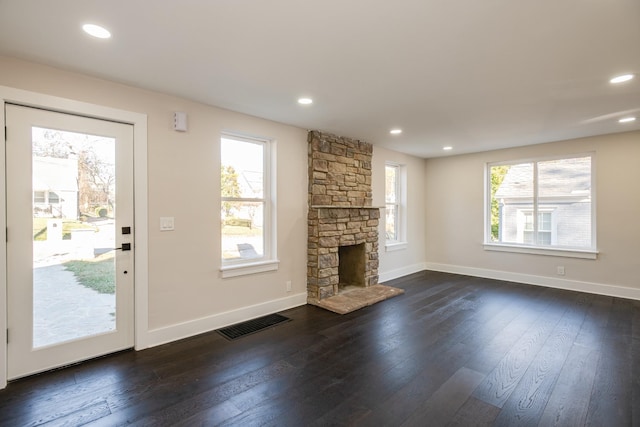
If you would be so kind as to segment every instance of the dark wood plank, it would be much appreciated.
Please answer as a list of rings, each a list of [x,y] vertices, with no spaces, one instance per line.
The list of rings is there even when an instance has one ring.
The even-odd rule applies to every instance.
[[[397,425],[413,412],[422,406],[438,388],[460,369],[477,348],[482,336],[477,333],[479,327],[500,330],[494,326],[512,317],[513,313],[503,316],[508,310],[503,295],[492,296],[483,293],[478,296],[470,295],[464,309],[440,324],[433,324],[429,321],[429,326],[436,328],[428,336],[409,347],[414,349],[414,357],[399,365],[402,375],[385,375],[380,377],[382,382],[387,378],[402,378],[406,375],[405,385],[388,397],[384,396],[385,406],[375,405],[375,401],[370,401],[370,405],[377,408],[364,420],[379,425]],[[391,392],[398,387],[381,384],[375,388]],[[370,399],[372,393],[368,392],[360,398],[366,400]],[[383,399],[374,394],[378,402]]]
[[[432,425],[446,425],[451,421],[460,408],[469,398],[474,389],[478,386],[485,377],[485,374],[479,373],[463,367],[457,371],[427,400],[400,425],[404,427],[417,426],[424,426],[427,421]]]
[[[496,417],[500,412],[500,408],[496,407],[473,397],[470,397],[461,407],[457,412],[451,422],[446,425],[449,427],[485,427],[492,426]]]
[[[587,418],[587,424],[596,426],[605,425],[619,426],[632,425],[632,379],[630,375],[632,371],[631,355],[633,311],[634,307],[631,301],[614,298],[607,326],[603,335],[601,351],[593,387]]]
[[[587,308],[592,298],[591,295],[577,294],[573,305],[569,307],[543,346],[534,359],[502,409],[500,414],[495,421],[495,426],[528,425],[538,425],[540,419],[554,387],[584,320]]]
[[[632,421],[633,425],[640,425],[640,301],[634,301],[634,311],[632,331],[632,346],[631,350],[632,364],[632,369],[631,373],[632,381],[632,393],[631,397],[632,401]]]
[[[527,331],[540,317],[542,313],[547,307],[548,294],[550,290],[538,287],[532,287],[539,292],[522,297],[518,296],[511,300],[507,303],[516,310],[515,315],[506,322],[497,326],[502,328],[499,330],[493,330],[488,334],[484,334],[484,328],[479,329],[484,336],[484,340],[481,344],[483,350],[474,353],[466,366],[471,369],[480,372],[490,373],[513,347],[517,341],[521,339]]]
[[[226,401],[202,411],[197,412],[188,416],[187,417],[172,424],[175,427],[191,427],[201,425],[210,425],[212,426],[217,425],[242,413],[231,401]]]
[[[567,309],[566,305],[550,303],[539,315],[534,322],[522,335],[487,378],[474,392],[474,397],[501,408],[509,398],[549,336],[552,332]]]
[[[566,360],[541,417],[539,424],[546,426],[578,426],[585,425],[595,375],[601,351],[601,342],[607,322],[612,301],[610,297],[595,296],[586,314],[578,335],[572,344],[571,350]]]
[[[638,425],[640,409],[640,302],[451,274],[426,271],[398,279],[388,284],[404,288],[406,294],[343,316],[308,305],[285,311],[293,321],[230,343],[214,332],[138,352],[127,351],[44,374],[11,382],[0,394],[0,426],[74,425],[111,426],[117,425],[190,426],[196,425],[351,426],[446,425],[456,426],[521,425]]]
[[[344,395],[347,399],[354,393],[358,392],[364,387],[372,395],[378,392],[389,393],[388,388],[382,387],[367,388],[367,384],[372,381],[371,372],[383,372],[390,367],[389,363],[399,363],[403,358],[394,359],[398,356],[393,351],[394,347],[403,343],[397,341],[395,346],[385,344],[387,336],[384,331],[379,335],[380,341],[372,341],[361,342],[360,336],[349,335],[348,341],[332,348],[327,346],[327,352],[320,354],[319,362],[328,367],[322,374],[311,380],[312,385],[316,380],[321,382],[310,388],[310,393],[319,388],[325,388],[325,394],[334,397]],[[247,403],[258,406],[239,418],[246,422],[263,417],[266,410],[270,414],[274,411],[273,406],[281,406],[286,412],[290,398],[290,393],[275,400],[278,396],[270,395],[268,401],[248,393]],[[313,405],[314,398],[308,402],[304,401],[302,407],[308,407],[306,414],[316,413],[318,408],[325,408],[328,399],[324,399],[321,406]],[[417,369],[421,368],[413,360],[405,365]],[[405,367],[406,380],[413,378],[414,371],[408,372]],[[342,363],[338,365],[330,362],[336,358],[341,358]],[[297,389],[299,394],[301,388],[303,392],[309,384],[304,384]],[[396,330],[390,329],[385,332],[392,335]],[[337,399],[336,405],[340,404],[344,399]],[[408,352],[406,358],[410,357],[413,353]],[[235,403],[240,406],[244,406],[244,403]],[[286,391],[286,389],[276,388],[280,391]],[[387,378],[387,375],[375,378]],[[322,409],[324,413],[331,409]],[[321,417],[322,413],[316,414]]]

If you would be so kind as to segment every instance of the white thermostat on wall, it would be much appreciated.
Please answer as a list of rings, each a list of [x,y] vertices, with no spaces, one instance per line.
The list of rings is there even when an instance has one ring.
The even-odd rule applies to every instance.
[[[187,116],[186,112],[174,112],[174,124],[173,126],[175,131],[186,132],[187,130]]]

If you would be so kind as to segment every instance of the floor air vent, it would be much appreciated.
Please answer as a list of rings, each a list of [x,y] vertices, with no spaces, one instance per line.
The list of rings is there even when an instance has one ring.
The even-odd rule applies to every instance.
[[[292,320],[279,314],[271,314],[266,316],[265,316],[240,323],[223,328],[217,330],[221,335],[230,340],[233,340],[248,335],[252,334],[284,322]]]

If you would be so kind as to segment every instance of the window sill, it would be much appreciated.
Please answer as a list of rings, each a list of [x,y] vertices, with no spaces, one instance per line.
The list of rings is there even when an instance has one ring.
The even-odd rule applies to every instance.
[[[558,248],[547,248],[500,244],[484,243],[484,250],[494,251],[516,253],[520,253],[540,255],[562,257],[586,259],[597,259],[598,252],[591,250],[566,249]]]
[[[389,242],[385,244],[385,252],[389,252],[403,250],[407,249],[409,243],[405,242]]]
[[[265,272],[278,270],[279,264],[279,260],[269,260],[267,261],[254,262],[235,265],[227,265],[220,268],[222,274],[222,278],[228,278],[260,273]]]

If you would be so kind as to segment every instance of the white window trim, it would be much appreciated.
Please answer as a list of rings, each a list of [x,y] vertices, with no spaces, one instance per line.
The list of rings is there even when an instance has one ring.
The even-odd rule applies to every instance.
[[[222,266],[220,269],[222,278],[228,278],[260,273],[278,270],[280,260],[267,260],[269,261],[249,262],[241,264],[229,265]]]
[[[408,245],[408,242],[387,241],[385,244],[385,252],[391,252],[403,250],[407,249]]]
[[[276,207],[276,180],[274,175],[276,170],[276,142],[268,138],[253,136],[235,132],[223,131],[219,137],[254,143],[263,144],[263,169],[264,173],[263,182],[263,199],[253,199],[239,198],[233,200],[244,201],[257,201],[264,202],[264,226],[263,230],[264,248],[264,255],[259,258],[253,258],[245,260],[235,260],[227,261],[220,259],[221,264],[220,269],[222,278],[235,277],[277,270],[280,266],[277,257],[277,245],[276,238],[277,234]],[[221,202],[231,198],[220,197]]]
[[[599,252],[597,249],[596,204],[596,157],[595,152],[585,152],[557,156],[521,159],[512,161],[494,162],[486,163],[484,177],[485,182],[484,213],[484,239],[483,246],[484,250],[501,252],[505,252],[529,254],[587,259],[597,259]],[[522,245],[511,243],[491,242],[491,227],[490,223],[491,213],[491,182],[490,175],[491,167],[502,165],[514,165],[524,163],[531,163],[555,160],[578,158],[581,157],[591,157],[591,240],[592,244],[591,248],[554,247],[527,245]],[[534,181],[534,194],[537,194],[537,178]],[[534,196],[534,205],[537,206],[537,202]]]
[[[598,251],[594,250],[584,250],[560,248],[554,248],[526,245],[491,243],[483,243],[484,250],[491,251],[516,253],[541,255],[572,258],[589,259],[597,259]]]
[[[396,168],[396,200],[394,204],[397,208],[397,240],[387,240],[385,235],[385,252],[390,252],[404,250],[408,247],[407,234],[407,218],[406,214],[407,210],[407,178],[406,165],[394,162],[387,161],[385,164],[385,174],[386,172],[386,167],[392,167]],[[385,196],[385,211],[387,205]],[[386,228],[386,214],[385,216],[385,230]]]

